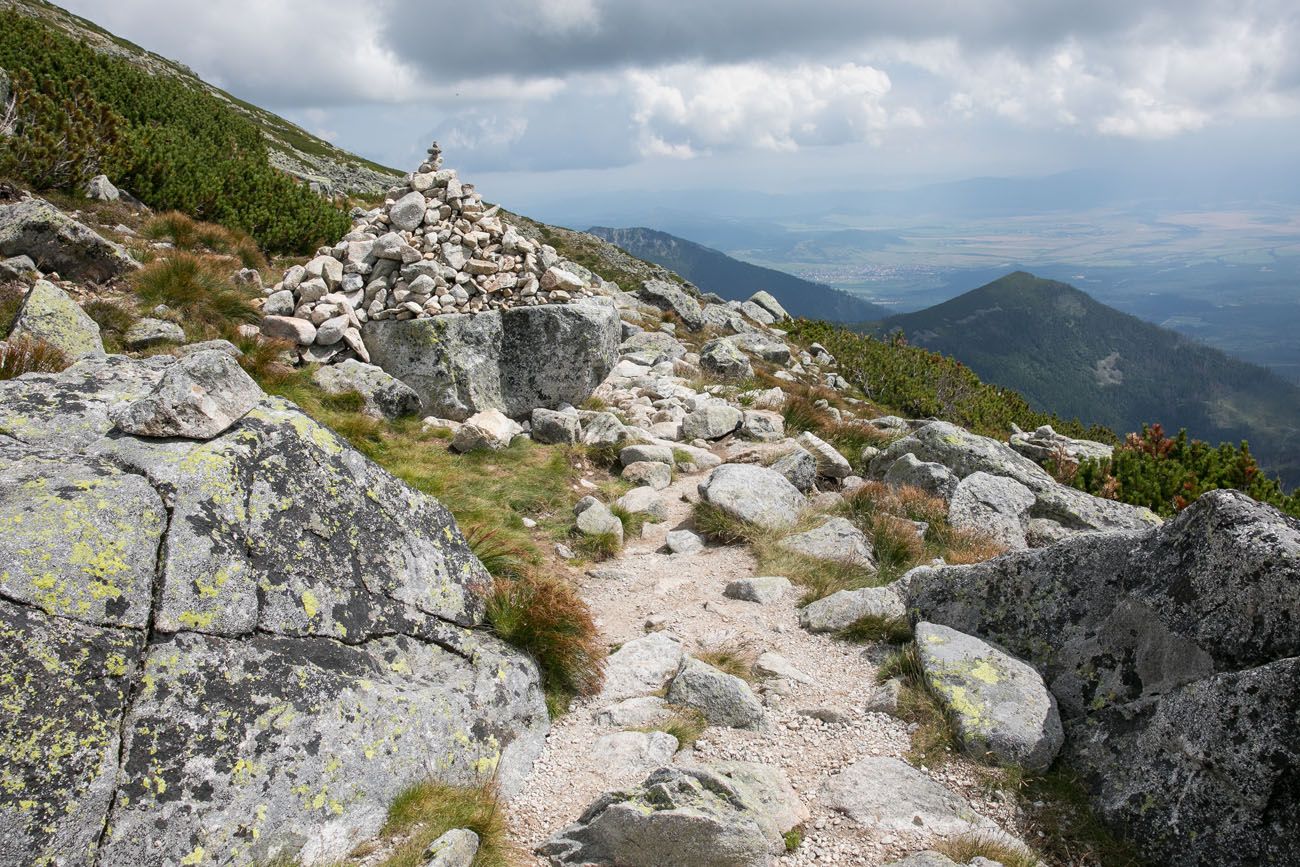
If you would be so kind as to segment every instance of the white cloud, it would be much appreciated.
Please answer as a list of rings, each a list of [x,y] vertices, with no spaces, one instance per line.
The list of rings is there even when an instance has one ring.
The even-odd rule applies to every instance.
[[[669,152],[676,156],[742,148],[790,152],[807,145],[828,145],[867,141],[895,123],[916,125],[920,115],[912,108],[893,113],[882,103],[892,87],[889,76],[880,69],[848,62],[839,65],[805,64],[790,66],[739,64],[712,66],[681,64],[659,69],[633,71],[626,74],[634,122],[641,134],[643,154],[660,155]]]

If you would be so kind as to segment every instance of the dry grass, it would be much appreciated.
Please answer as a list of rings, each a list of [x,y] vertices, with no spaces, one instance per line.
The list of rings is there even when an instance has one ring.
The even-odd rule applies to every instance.
[[[494,631],[506,642],[528,653],[538,663],[549,710],[553,717],[565,712],[574,696],[596,694],[602,685],[605,650],[598,639],[598,631],[589,608],[567,581],[525,572],[514,577],[498,578],[488,604],[487,617]]]
[[[139,233],[148,240],[169,241],[179,250],[193,252],[208,252],[230,256],[238,260],[244,268],[266,269],[268,262],[253,239],[245,233],[214,224],[197,221],[182,213],[173,211],[161,214],[147,221]]]
[[[997,862],[1007,867],[1036,867],[1039,863],[1039,859],[1025,849],[1014,846],[1003,840],[987,834],[969,834],[942,839],[934,844],[933,849],[946,856],[958,864],[966,864],[974,858],[981,857]]]
[[[696,658],[718,670],[750,682],[754,680],[754,666],[757,660],[758,654],[754,648],[737,645],[727,645],[709,649],[693,654]]]
[[[459,787],[431,781],[415,785],[400,793],[390,806],[387,820],[381,832],[381,839],[396,845],[375,867],[418,867],[424,863],[424,852],[434,840],[453,829],[467,828],[479,836],[480,848],[472,867],[520,867],[527,862],[525,854],[510,842],[508,826],[494,785],[486,783],[476,787]]]
[[[0,351],[0,380],[9,380],[28,373],[55,373],[60,372],[70,366],[71,360],[58,348],[42,340],[25,335],[8,340]]]
[[[633,729],[635,731],[648,732],[661,731],[671,735],[678,740],[678,750],[692,747],[706,729],[708,724],[702,713],[695,709],[677,706],[670,706],[671,714],[650,725]]]

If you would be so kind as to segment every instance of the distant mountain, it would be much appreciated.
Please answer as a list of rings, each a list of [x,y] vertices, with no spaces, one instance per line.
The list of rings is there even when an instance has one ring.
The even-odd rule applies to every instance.
[[[666,233],[644,228],[619,229],[593,226],[589,233],[616,245],[635,256],[675,271],[704,291],[714,293],[728,300],[745,300],[759,290],[767,290],[794,316],[838,322],[861,322],[878,320],[889,313],[886,309],[826,285],[805,280],[786,273],[740,261],[719,251]]]
[[[1289,486],[1300,485],[1300,389],[1264,368],[1234,359],[1221,352],[1106,306],[1071,286],[1018,271],[932,308],[886,318],[878,327],[879,332],[903,331],[909,342],[952,356],[969,366],[983,380],[1020,391],[1036,408],[1125,432],[1139,429],[1141,424],[1159,422],[1170,432],[1186,427],[1193,437],[1212,442],[1249,440],[1253,453],[1266,469],[1281,476]]]

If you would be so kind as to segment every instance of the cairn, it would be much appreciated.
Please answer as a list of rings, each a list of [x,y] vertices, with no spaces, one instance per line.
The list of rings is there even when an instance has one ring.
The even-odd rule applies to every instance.
[[[428,159],[400,185],[389,190],[383,207],[368,212],[356,211],[353,229],[335,246],[319,248],[313,261],[287,269],[281,282],[267,290],[263,331],[297,341],[301,360],[326,364],[354,357],[369,361],[361,331],[367,321],[399,320],[545,304],[560,304],[602,293],[601,289],[565,267],[555,249],[523,236],[500,217],[500,206],[487,207],[472,184],[462,182],[454,170],[443,169],[441,149],[436,142],[428,149]]]

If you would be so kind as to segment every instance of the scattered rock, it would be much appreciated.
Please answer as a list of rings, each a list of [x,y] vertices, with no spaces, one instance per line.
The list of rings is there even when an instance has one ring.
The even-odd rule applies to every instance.
[[[729,516],[765,529],[785,529],[794,526],[805,503],[803,495],[780,474],[769,469],[743,464],[725,464],[715,469],[698,487],[701,500],[716,507]]]
[[[1009,444],[1014,450],[1040,464],[1063,457],[1076,463],[1088,460],[1103,460],[1111,458],[1114,450],[1112,446],[1088,440],[1073,439],[1057,433],[1050,425],[1043,425],[1031,433],[1020,432],[1017,428],[1010,437]]]
[[[675,313],[691,332],[700,330],[706,325],[699,303],[678,286],[661,280],[645,280],[636,294],[643,301],[663,310]]]
[[[676,554],[690,555],[701,552],[704,548],[704,540],[697,534],[689,530],[674,530],[667,534],[666,543],[669,549]]]
[[[732,580],[724,589],[725,597],[762,604],[770,604],[779,600],[794,588],[789,579],[781,576],[762,576]]]
[[[181,344],[185,342],[186,336],[183,329],[177,323],[153,318],[142,318],[133,323],[123,337],[123,345],[130,350],[140,350],[163,344]]]
[[[589,757],[593,765],[601,769],[602,774],[615,776],[638,772],[645,772],[669,762],[678,749],[678,740],[671,735],[660,731],[645,732],[633,731],[624,731],[600,736],[590,747]]]
[[[798,436],[795,440],[802,448],[813,456],[817,465],[818,474],[823,477],[833,479],[841,479],[852,475],[852,468],[848,461],[832,446],[819,438],[815,434],[806,431]]]
[[[661,522],[667,519],[667,508],[655,487],[643,486],[629,491],[617,500],[617,505],[627,512],[636,515],[643,515],[647,519],[653,522]]]
[[[894,678],[876,686],[868,692],[864,707],[865,711],[891,715],[895,715],[898,711],[899,702],[903,691],[903,682],[898,678]]]
[[[554,865],[633,864],[643,867],[768,867],[775,853],[784,851],[782,835],[807,816],[780,770],[737,762],[713,766],[659,768],[635,789],[604,794],[589,806],[576,823],[557,833],[537,851]]]
[[[720,401],[703,405],[686,416],[682,421],[682,435],[684,439],[716,440],[735,432],[741,423],[744,414],[739,410]]]
[[[624,531],[622,521],[612,513],[605,504],[596,501],[589,504],[576,514],[575,524],[579,532],[588,536],[602,536],[611,534],[617,538],[618,546],[622,545],[624,538]],[[595,498],[586,498],[590,500]]]
[[[668,715],[670,711],[667,701],[657,696],[639,696],[626,699],[603,708],[594,715],[595,722],[602,725],[626,727],[645,726]]]
[[[537,406],[556,410],[564,404],[577,405],[586,400],[612,369],[617,356],[619,321],[615,308],[596,304],[548,305],[487,311],[474,315],[456,314],[406,320],[369,321],[361,331],[373,362],[417,391],[427,412],[460,421],[480,410],[496,409],[513,418],[528,416]]]
[[[977,758],[991,757],[1000,764],[1022,767],[1035,774],[1047,770],[1062,746],[1064,735],[1056,703],[1035,669],[974,637],[943,626],[922,622],[916,626],[916,645],[928,683],[952,713],[965,750]]]
[[[771,465],[771,470],[778,473],[784,477],[801,492],[807,494],[815,489],[817,476],[817,461],[811,453],[801,448],[797,448],[792,452],[781,458]]]
[[[784,418],[779,413],[763,410],[744,410],[740,433],[743,438],[764,442],[775,442],[785,438]]]
[[[634,434],[612,413],[600,412],[588,419],[583,426],[581,442],[586,445],[597,447],[615,446],[628,440],[634,438]]]
[[[760,290],[750,297],[749,302],[754,303],[765,310],[774,317],[775,321],[779,322],[790,317],[787,312],[774,296],[772,296],[769,292]]]
[[[620,463],[625,467],[634,463],[649,462],[658,462],[671,467],[675,462],[673,449],[667,446],[644,444],[635,444],[623,448],[619,454]]]
[[[865,588],[857,590],[842,590],[807,605],[798,613],[801,627],[813,632],[837,632],[869,615],[887,618],[906,618],[907,610],[897,590],[890,586]]]
[[[787,536],[778,542],[780,548],[812,558],[861,565],[874,569],[875,561],[871,543],[864,533],[845,518],[833,517],[827,519],[817,527],[808,531]]]
[[[531,415],[530,437],[536,442],[546,444],[573,444],[579,442],[582,432],[579,416],[576,412],[557,411],[540,407],[534,409]]]
[[[65,279],[101,282],[132,272],[141,266],[121,246],[107,240],[86,226],[63,213],[42,199],[32,197],[9,204],[0,204],[0,257],[26,255],[44,272],[56,272]]]
[[[497,410],[487,410],[478,412],[466,420],[457,430],[452,440],[451,447],[458,452],[465,453],[480,450],[499,451],[508,448],[515,437],[523,433],[521,426]]]
[[[431,843],[424,853],[422,867],[470,867],[479,850],[480,842],[478,835],[471,830],[465,829],[454,829],[443,834]]]
[[[766,652],[761,654],[755,664],[754,669],[757,674],[764,677],[779,678],[805,684],[813,684],[813,679],[796,668],[784,657],[773,652]]]
[[[732,341],[720,338],[708,342],[701,348],[699,364],[702,370],[725,378],[738,379],[753,375],[753,369],[748,359]]]
[[[993,822],[975,812],[968,802],[904,762],[891,757],[868,757],[859,760],[831,778],[824,789],[824,799],[829,806],[842,813],[867,830],[884,833],[925,833],[940,837],[974,834],[1002,834]]]
[[[289,341],[300,346],[308,346],[314,343],[318,329],[310,321],[286,316],[265,316],[261,323],[261,333],[270,338]]]
[[[960,480],[947,467],[940,463],[920,461],[914,454],[906,453],[899,456],[884,474],[883,479],[886,483],[896,487],[909,486],[921,489],[932,495],[948,500],[952,498]]]
[[[626,465],[622,470],[621,477],[625,480],[635,484],[647,486],[656,491],[661,491],[669,487],[672,482],[672,470],[670,465],[654,461],[642,461]]]
[[[1029,523],[1029,512],[1035,502],[1034,493],[1013,479],[976,472],[963,479],[953,493],[949,509],[949,522],[955,528],[979,532],[989,536],[1011,550],[1022,550],[1028,547],[1026,533]]]
[[[760,726],[763,718],[762,706],[745,681],[733,675],[727,674],[697,659],[688,658],[680,671],[672,680],[667,696],[671,704],[693,708],[701,712],[710,724],[752,729]]]
[[[628,642],[606,659],[604,686],[597,701],[607,703],[629,698],[649,695],[663,688],[681,668],[685,654],[679,638],[671,633],[662,631]]]
[[[95,201],[108,202],[118,201],[120,197],[120,192],[111,182],[107,176],[101,174],[94,177],[87,183],[85,194],[87,198]]]
[[[335,365],[323,366],[314,372],[312,379],[326,394],[337,395],[348,393],[359,393],[364,399],[364,413],[377,418],[394,419],[417,413],[421,408],[419,396],[410,388],[378,367],[352,359],[348,359]]]
[[[114,409],[110,415],[118,429],[127,434],[146,437],[182,437],[190,439],[209,440],[221,434],[237,422],[266,395],[230,355],[217,349],[181,357],[166,369],[154,390],[147,396]]]

